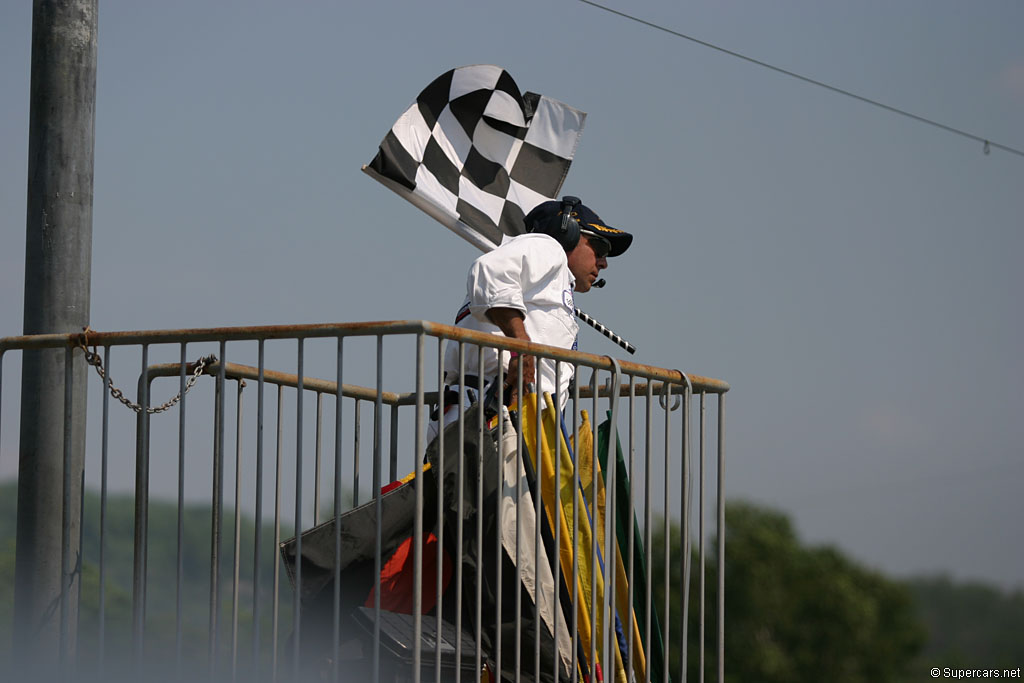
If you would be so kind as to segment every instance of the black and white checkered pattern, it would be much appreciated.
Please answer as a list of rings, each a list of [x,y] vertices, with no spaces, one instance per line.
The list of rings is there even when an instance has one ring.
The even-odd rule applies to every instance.
[[[536,205],[558,195],[576,149],[587,114],[562,103],[534,93],[522,94],[511,76],[499,66],[475,65],[452,69],[433,81],[394,125],[380,145],[378,154],[364,170],[457,232],[475,232],[469,238],[484,249],[500,243],[503,236],[524,233],[523,217]]]

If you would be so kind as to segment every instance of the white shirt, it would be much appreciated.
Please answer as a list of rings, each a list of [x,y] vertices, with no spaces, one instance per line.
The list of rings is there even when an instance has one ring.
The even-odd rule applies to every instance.
[[[467,296],[455,323],[459,327],[504,336],[500,328],[486,317],[486,311],[496,307],[511,308],[523,312],[525,330],[533,342],[569,349],[577,349],[578,324],[575,319],[573,293],[575,279],[569,269],[565,251],[555,239],[545,234],[530,233],[512,237],[505,237],[499,247],[479,257],[470,268],[467,280]],[[537,365],[539,390],[559,397],[563,409],[568,398],[568,387],[573,374],[573,365],[562,362],[557,389],[555,383],[555,360],[539,358]],[[458,380],[458,344],[450,341],[446,343],[444,363],[448,383]],[[465,374],[478,375],[478,347],[468,344],[464,348]],[[484,378],[491,379],[498,373],[498,353],[493,349],[484,348]],[[506,351],[502,355],[503,366],[507,369],[509,356]]]

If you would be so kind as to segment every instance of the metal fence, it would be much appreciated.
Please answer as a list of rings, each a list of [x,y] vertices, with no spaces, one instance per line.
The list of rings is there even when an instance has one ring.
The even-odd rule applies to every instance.
[[[16,433],[11,427],[17,379],[26,355],[59,348],[65,357],[65,418],[50,426],[64,433],[61,527],[60,591],[46,614],[19,613],[0,599],[0,635],[14,635],[8,671],[59,670],[66,679],[369,680],[592,680],[613,678],[664,681],[724,677],[724,395],[730,387],[720,380],[417,321],[30,336],[0,339],[0,475],[15,470]],[[512,454],[530,476],[515,475],[514,503],[532,499],[532,512],[513,505],[512,514],[538,520],[528,532],[515,521],[515,543],[503,536],[509,489],[500,447],[513,423],[456,405],[458,423],[429,445],[425,427],[447,387],[441,360],[444,343],[457,344],[462,362],[460,385],[483,382],[483,348],[498,348],[569,363],[576,375],[565,415],[554,401],[554,482],[571,482],[571,498],[546,500],[541,418],[533,436],[516,429]],[[357,565],[342,553],[351,525],[366,534],[372,559]],[[49,624],[58,636],[44,663],[30,641]],[[608,415],[605,469],[598,477],[596,424]],[[89,403],[87,434],[73,434],[70,404]],[[138,371],[135,405],[115,387],[121,373],[128,380]],[[406,543],[408,572],[380,579],[401,558],[395,543]],[[85,361],[102,371],[82,386],[72,369]],[[69,443],[85,438],[85,466],[77,472]],[[591,463],[574,462],[588,437],[593,439]],[[487,593],[515,575],[513,596]],[[580,542],[585,516],[592,522],[589,551]],[[0,590],[15,594],[14,576],[0,575]],[[518,419],[529,413],[520,375]],[[408,483],[385,495],[381,488],[407,475]],[[498,499],[484,499],[485,482],[497,483]],[[485,443],[498,444],[497,458],[485,459]],[[388,590],[409,593],[404,610]],[[152,397],[176,392],[179,396],[160,406]],[[533,569],[524,570],[532,541]],[[717,492],[707,495],[709,470]]]

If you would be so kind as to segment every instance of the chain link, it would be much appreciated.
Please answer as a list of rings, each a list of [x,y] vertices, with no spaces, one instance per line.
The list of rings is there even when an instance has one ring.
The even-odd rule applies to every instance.
[[[86,362],[95,368],[97,373],[109,388],[111,396],[136,413],[141,412],[142,407],[126,398],[122,391],[113,385],[112,379],[108,378],[102,364],[102,360],[95,344],[90,351],[88,347],[88,335],[90,330],[87,326],[80,335],[78,347],[83,351]],[[182,396],[192,388],[207,367],[217,362],[217,358],[214,354],[199,358],[195,363],[192,373],[186,381],[185,389],[160,406],[147,408],[147,413],[154,414],[165,412],[180,402]]]

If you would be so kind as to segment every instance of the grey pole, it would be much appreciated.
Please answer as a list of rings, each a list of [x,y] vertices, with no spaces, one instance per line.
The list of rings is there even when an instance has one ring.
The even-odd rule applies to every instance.
[[[24,334],[80,332],[89,322],[98,0],[35,0],[33,11],[24,312]],[[67,376],[73,380],[72,408],[65,422],[65,350],[25,351],[23,364],[18,492],[15,616],[15,651],[30,659],[23,663],[50,668],[70,663],[75,651],[77,610],[80,576],[77,572],[80,545],[82,471],[84,461],[86,364],[80,351],[67,354],[74,364]]]

